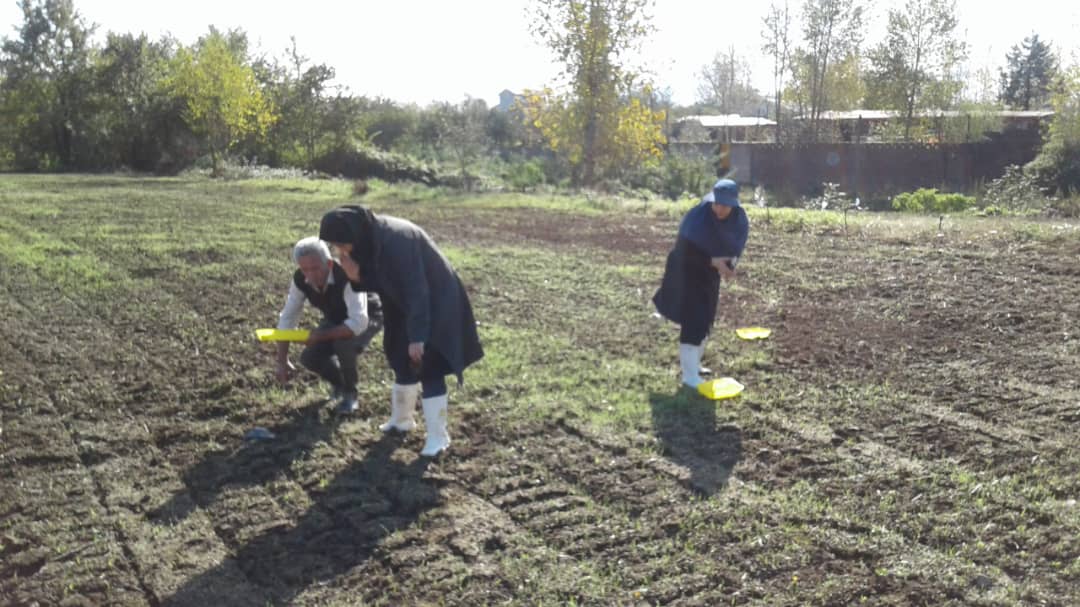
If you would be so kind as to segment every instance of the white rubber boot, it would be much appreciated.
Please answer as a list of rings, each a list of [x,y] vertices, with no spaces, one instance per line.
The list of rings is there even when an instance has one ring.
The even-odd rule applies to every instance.
[[[449,447],[450,439],[447,430],[447,417],[448,395],[443,395],[422,399],[422,406],[427,432],[426,444],[421,452],[422,456],[434,457]]]
[[[693,345],[684,343],[680,343],[679,348],[682,373],[682,382],[689,387],[696,389],[702,382],[700,375],[700,361],[703,349],[703,345]]]
[[[390,420],[380,426],[380,430],[384,432],[395,430],[406,432],[416,428],[416,423],[413,417],[421,387],[420,383],[404,385],[395,383],[392,388],[391,399],[392,410]]]

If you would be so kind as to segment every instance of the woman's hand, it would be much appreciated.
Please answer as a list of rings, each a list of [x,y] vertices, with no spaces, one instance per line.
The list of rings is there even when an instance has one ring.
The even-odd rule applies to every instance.
[[[424,346],[423,342],[415,342],[409,344],[408,351],[409,357],[413,364],[419,364],[422,360],[424,352]]]
[[[342,268],[351,282],[360,282],[360,270],[359,266],[351,256],[347,254],[342,254],[339,260],[339,264]]]
[[[722,279],[726,281],[732,281],[736,279],[736,274],[730,263],[731,258],[727,257],[719,257],[711,259],[711,264],[720,274]]]

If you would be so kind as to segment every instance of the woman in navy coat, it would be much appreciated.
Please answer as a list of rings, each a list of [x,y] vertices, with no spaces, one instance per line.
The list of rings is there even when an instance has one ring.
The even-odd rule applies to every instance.
[[[684,216],[680,224],[675,246],[668,256],[661,286],[652,299],[658,311],[663,317],[681,325],[679,349],[683,383],[695,389],[700,383],[700,362],[704,343],[716,314],[721,280],[735,279],[735,267],[748,239],[749,225],[748,218],[738,199],[738,185],[731,179],[718,180],[710,193]]]

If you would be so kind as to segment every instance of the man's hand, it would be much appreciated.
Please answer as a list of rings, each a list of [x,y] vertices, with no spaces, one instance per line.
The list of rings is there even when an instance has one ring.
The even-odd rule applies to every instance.
[[[319,328],[311,331],[308,338],[305,342],[305,346],[312,346],[323,342],[327,342],[342,339],[350,339],[355,336],[351,329],[345,324],[342,324],[330,327]]]
[[[275,376],[278,382],[283,385],[287,384],[295,372],[295,368],[291,361],[286,360],[283,364],[278,364],[276,368]]]
[[[342,254],[338,262],[351,282],[360,282],[360,270],[358,264],[353,260],[351,256],[347,254]]]

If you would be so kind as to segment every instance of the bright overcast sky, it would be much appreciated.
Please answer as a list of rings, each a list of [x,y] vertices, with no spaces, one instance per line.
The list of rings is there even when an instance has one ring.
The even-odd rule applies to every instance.
[[[97,23],[99,32],[144,32],[155,38],[168,32],[188,45],[214,25],[223,30],[237,28],[246,31],[255,51],[282,58],[292,35],[302,55],[335,68],[338,82],[355,94],[426,104],[435,101],[462,101],[467,95],[494,104],[501,89],[522,90],[554,83],[559,67],[530,34],[525,9],[530,0],[310,0],[282,4],[273,0],[186,0],[182,2],[157,2],[153,0],[75,0],[76,8],[88,23]],[[697,0],[657,0],[653,13],[658,30],[645,45],[644,59],[661,91],[667,88],[676,104],[687,105],[696,101],[698,74],[716,53],[733,45],[738,54],[751,60],[756,85],[766,94],[772,88],[771,63],[761,56],[761,22],[769,2],[712,2]],[[1034,32],[1061,52],[1065,63],[1075,62],[1080,48],[1080,3],[1057,0],[1030,0],[998,4],[979,0],[957,0],[960,28],[970,47],[971,67],[1000,68],[1010,47]],[[16,0],[0,0],[0,36],[14,36],[22,18]],[[873,22],[868,29],[867,44],[874,44],[882,38],[887,7],[901,5],[903,0],[871,2]],[[803,3],[791,1],[793,11]]]

